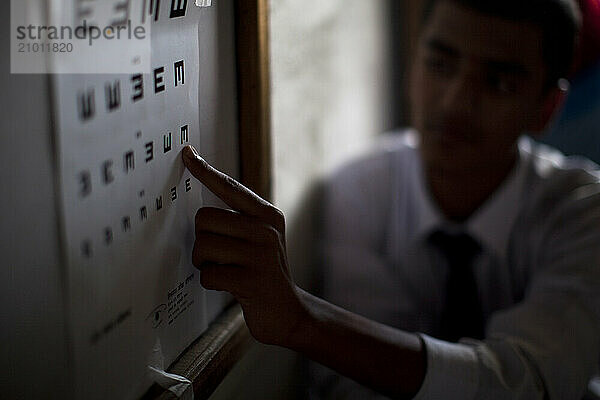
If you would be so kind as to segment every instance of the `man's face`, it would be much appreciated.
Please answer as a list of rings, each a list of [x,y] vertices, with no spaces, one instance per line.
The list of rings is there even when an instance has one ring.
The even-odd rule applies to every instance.
[[[541,28],[531,24],[522,24],[483,14],[447,0],[439,0],[436,5],[423,30],[411,73],[410,96],[413,125],[421,134],[421,150],[426,167],[432,170],[463,174],[482,168],[504,167],[514,156],[514,146],[517,138],[523,131],[541,128],[542,111],[547,101],[546,97]]]

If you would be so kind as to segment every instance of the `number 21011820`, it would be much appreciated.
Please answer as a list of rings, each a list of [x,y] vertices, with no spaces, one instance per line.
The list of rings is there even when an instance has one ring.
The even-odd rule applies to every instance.
[[[71,53],[73,50],[73,43],[19,43],[19,52],[22,53]]]

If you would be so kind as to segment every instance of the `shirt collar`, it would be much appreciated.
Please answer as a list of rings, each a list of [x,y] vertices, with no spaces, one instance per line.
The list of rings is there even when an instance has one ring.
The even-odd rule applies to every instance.
[[[493,251],[498,255],[503,257],[506,253],[512,228],[517,217],[522,198],[522,192],[526,175],[526,154],[519,146],[519,152],[517,161],[509,175],[500,186],[492,195],[467,221],[467,230],[485,247]]]
[[[440,229],[447,231],[465,230],[484,247],[502,257],[506,252],[511,230],[518,213],[526,173],[525,160],[528,153],[522,149],[522,140],[519,146],[519,155],[516,163],[509,175],[492,195],[465,223],[460,225],[446,220],[432,198],[426,183],[420,156],[417,157],[417,178],[413,182],[412,192],[414,196],[414,204],[417,205],[416,236],[417,240],[423,240],[435,230]]]
[[[417,240],[423,240],[444,223],[444,218],[442,213],[434,202],[427,186],[420,153],[417,148],[415,152],[416,158],[416,179],[411,181],[412,187],[409,189],[413,196],[415,208],[415,231]]]

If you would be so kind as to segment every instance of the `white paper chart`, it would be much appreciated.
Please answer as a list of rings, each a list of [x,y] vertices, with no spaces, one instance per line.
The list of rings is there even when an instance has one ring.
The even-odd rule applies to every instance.
[[[62,205],[62,224],[70,333],[73,352],[76,398],[135,398],[142,394],[151,382],[147,372],[152,359],[162,359],[166,368],[205,328],[205,294],[199,283],[199,272],[190,264],[194,236],[193,217],[202,204],[200,184],[185,170],[181,158],[181,151],[186,144],[200,146],[198,18],[194,15],[203,11],[190,0],[132,0],[141,12],[130,19],[152,22],[151,67],[149,72],[118,75],[108,74],[54,75],[53,83],[58,172]],[[75,6],[87,5],[85,17],[93,19],[93,1],[75,1]]]

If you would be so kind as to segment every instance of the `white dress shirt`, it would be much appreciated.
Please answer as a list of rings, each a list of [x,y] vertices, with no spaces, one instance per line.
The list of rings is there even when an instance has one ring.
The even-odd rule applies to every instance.
[[[427,354],[427,374],[416,399],[539,399],[580,400],[590,378],[596,371],[600,354],[600,186],[595,164],[583,159],[573,159],[523,136],[519,142],[519,159],[514,169],[492,196],[461,226],[446,221],[429,194],[423,174],[416,135],[412,131],[385,137],[381,146],[369,155],[340,169],[326,182],[323,262],[325,266],[323,288],[325,298],[345,308],[386,324],[421,334]],[[435,229],[464,231],[478,241],[483,250],[474,261],[474,271],[486,324],[485,339],[481,341],[465,338],[456,344],[434,339],[444,305],[447,265],[441,253],[426,240]],[[365,398],[362,393],[346,389],[349,398]]]

